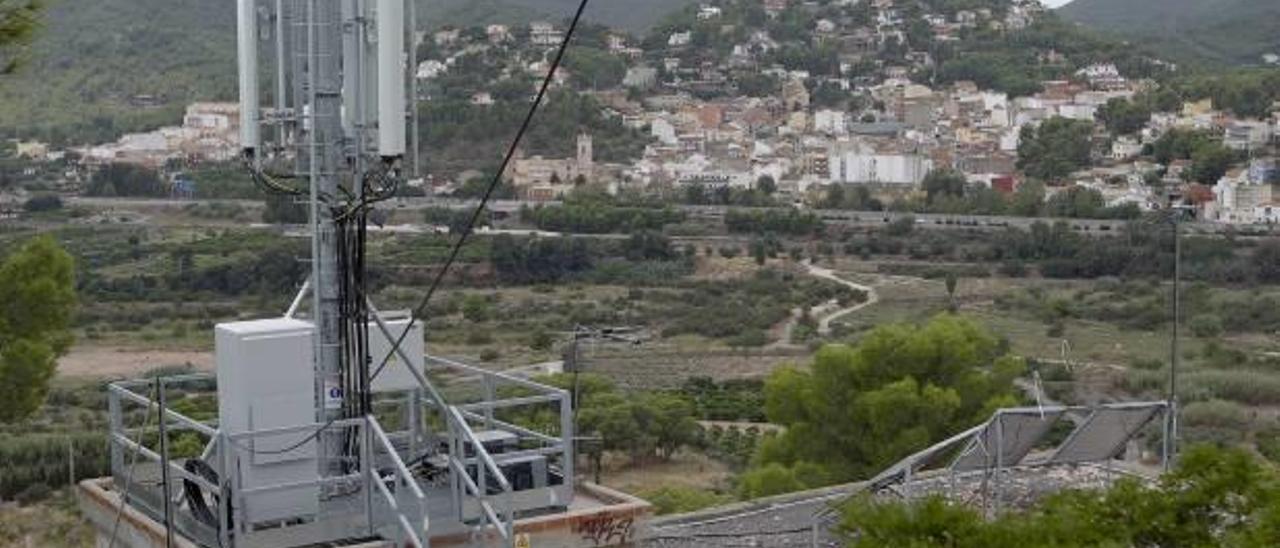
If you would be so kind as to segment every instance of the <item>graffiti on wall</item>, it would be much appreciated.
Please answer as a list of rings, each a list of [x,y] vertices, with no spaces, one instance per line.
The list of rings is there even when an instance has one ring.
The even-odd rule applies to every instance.
[[[599,514],[579,522],[576,526],[576,532],[582,540],[590,542],[595,546],[607,546],[630,543],[634,537],[634,518],[628,517],[624,518],[606,514]]]

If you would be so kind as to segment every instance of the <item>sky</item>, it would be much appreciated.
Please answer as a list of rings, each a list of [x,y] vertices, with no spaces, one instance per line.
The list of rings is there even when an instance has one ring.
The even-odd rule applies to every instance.
[[[1066,4],[1072,0],[1041,0],[1044,4],[1052,8],[1056,8]]]

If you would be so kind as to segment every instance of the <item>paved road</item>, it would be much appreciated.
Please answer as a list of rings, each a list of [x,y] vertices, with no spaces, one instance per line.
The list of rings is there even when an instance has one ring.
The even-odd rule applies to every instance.
[[[1057,222],[1053,219],[1000,216],[992,216],[832,210],[810,210],[832,224],[855,226],[881,226],[906,218],[912,218],[918,228],[948,230],[1000,230],[1008,227],[1027,228],[1038,222]],[[113,208],[160,207],[185,207],[199,201],[157,199],[104,198],[72,197],[67,200],[73,205]],[[439,207],[466,210],[475,208],[479,201],[444,198],[404,198],[385,202],[385,208],[400,210],[421,210]],[[1265,235],[1276,234],[1272,228],[1263,226],[1242,228],[1212,223],[1185,223],[1183,228],[1189,233],[1215,234],[1232,232],[1246,234]],[[1121,231],[1127,222],[1115,220],[1062,219],[1078,232],[1107,234]],[[707,206],[673,205],[678,209],[694,217],[711,218],[723,218],[729,210],[760,211],[769,208],[743,208],[724,206]],[[524,206],[557,205],[561,202],[532,202],[509,200],[491,201],[488,207],[491,211],[508,215],[516,213]],[[249,207],[260,207],[262,202],[254,200],[209,200],[227,203],[236,203]]]

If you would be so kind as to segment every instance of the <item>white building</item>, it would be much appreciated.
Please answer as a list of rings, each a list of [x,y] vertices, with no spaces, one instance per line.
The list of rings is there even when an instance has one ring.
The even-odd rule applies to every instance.
[[[1223,144],[1231,149],[1247,151],[1262,147],[1269,143],[1272,138],[1272,126],[1265,122],[1249,120],[1238,120],[1232,122],[1226,127]]]
[[[663,118],[655,118],[651,124],[651,135],[660,142],[665,145],[673,146],[679,143],[675,127],[670,122]]]
[[[676,32],[671,34],[668,41],[668,46],[673,47],[681,47],[689,45],[692,40],[692,31],[685,31],[683,32]]]
[[[1231,224],[1249,224],[1275,222],[1275,217],[1280,208],[1274,207],[1272,185],[1252,183],[1244,170],[1236,170],[1221,178],[1214,189],[1215,200],[1205,213],[1210,220]]]
[[[833,146],[829,154],[830,181],[834,183],[859,183],[913,186],[919,185],[932,168],[932,162],[923,155],[899,151],[878,151],[863,142],[838,142]]]
[[[436,60],[428,60],[420,63],[417,70],[416,77],[421,80],[429,80],[434,79],[447,72],[448,66],[443,62]]]
[[[1143,148],[1142,144],[1132,137],[1126,136],[1121,136],[1113,141],[1110,155],[1113,160],[1124,160],[1136,157],[1141,154]]]
[[[834,110],[825,109],[815,112],[813,120],[815,132],[821,133],[832,136],[843,136],[848,135],[848,114],[844,112]]]
[[[548,22],[539,21],[530,24],[530,40],[532,44],[540,46],[552,46],[559,45],[563,40],[563,33],[555,28],[554,25]]]

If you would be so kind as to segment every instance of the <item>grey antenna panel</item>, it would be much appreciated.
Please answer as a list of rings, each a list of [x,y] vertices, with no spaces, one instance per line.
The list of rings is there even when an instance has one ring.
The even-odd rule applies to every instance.
[[[1109,460],[1121,452],[1127,442],[1131,439],[1159,413],[1166,407],[1163,402],[1153,403],[1131,404],[1100,407],[1093,412],[1084,423],[1075,430],[1048,461],[1051,464],[1061,464],[1095,462]]]
[[[1063,408],[1047,408],[1042,411],[1035,408],[1022,408],[1000,412],[973,438],[969,445],[953,462],[950,469],[957,472],[991,469],[998,465],[1004,467],[1014,466],[1021,462],[1040,440],[1045,437],[1064,412]],[[996,447],[1001,446],[998,454]]]

